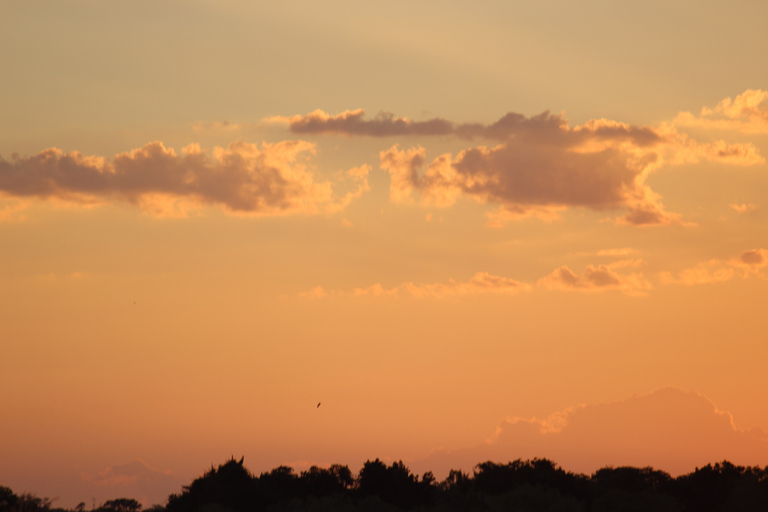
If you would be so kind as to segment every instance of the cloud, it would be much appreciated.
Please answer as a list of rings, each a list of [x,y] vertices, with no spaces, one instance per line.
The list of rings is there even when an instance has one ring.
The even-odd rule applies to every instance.
[[[25,210],[29,208],[30,204],[29,200],[24,200],[12,198],[4,199],[0,196],[0,223],[7,222],[20,222],[26,220]]]
[[[406,282],[388,289],[378,282],[364,287],[355,288],[350,291],[336,290],[327,290],[320,285],[297,295],[303,298],[319,299],[334,296],[369,297],[383,297],[440,298],[484,294],[514,294],[532,289],[531,285],[513,279],[493,275],[486,272],[477,272],[469,281],[457,281],[451,278],[447,282],[427,283]],[[628,259],[614,262],[608,265],[588,266],[582,275],[577,275],[566,266],[562,266],[549,275],[538,280],[537,285],[542,289],[588,292],[611,291],[619,291],[632,296],[644,296],[653,286],[639,273],[617,273],[616,269],[640,266],[644,263],[640,259],[632,260]]]
[[[624,275],[617,273],[612,269],[630,266],[638,266],[643,262],[639,260],[624,260],[607,265],[600,265],[596,267],[589,264],[580,276],[566,266],[562,266],[538,281],[538,286],[551,290],[590,292],[617,290],[633,296],[639,296],[646,295],[648,290],[652,289],[652,285],[643,278],[642,274],[634,273]]]
[[[756,276],[763,276],[762,270],[768,266],[768,250],[760,248],[743,251],[740,255],[725,262],[715,259],[700,264],[695,267],[681,270],[675,275],[668,271],[659,273],[659,278],[663,284],[681,284],[690,286],[701,284],[709,284],[728,281],[739,274],[743,277]]]
[[[636,252],[635,248],[628,247],[619,248],[603,249],[597,251],[591,252],[581,252],[573,253],[572,256],[581,257],[616,257],[627,256]]]
[[[464,196],[483,204],[497,205],[496,209],[487,213],[487,225],[498,227],[516,220],[531,218],[552,222],[566,209],[584,208],[596,211],[625,211],[616,220],[617,224],[642,227],[674,224],[687,225],[677,213],[666,211],[659,196],[647,183],[649,175],[661,167],[709,161],[733,165],[754,165],[765,161],[753,144],[729,143],[722,140],[700,142],[677,130],[677,120],[654,127],[632,125],[608,119],[595,119],[571,128],[563,114],[544,113],[529,117],[511,111],[493,123],[457,123],[437,117],[424,121],[417,121],[383,112],[369,119],[361,108],[331,115],[319,109],[306,115],[272,117],[264,121],[283,123],[295,134],[331,135],[379,137],[451,136],[467,140],[482,139],[496,144],[470,147],[455,154],[442,154],[428,161],[426,148],[419,146],[401,148],[397,143],[379,154],[379,165],[390,175],[390,199],[395,202],[418,202],[425,206],[448,207]],[[765,118],[762,102],[766,94],[761,91],[748,91],[733,100],[725,100],[711,112],[733,117]]]
[[[134,150],[116,155],[111,161],[98,156],[85,156],[77,152],[64,153],[54,147],[31,157],[20,158],[14,155],[10,161],[0,158],[0,192],[11,197],[49,199],[81,204],[97,204],[109,201],[121,201],[136,205],[157,216],[186,216],[188,210],[210,206],[218,206],[230,212],[246,215],[312,214],[337,211],[368,189],[367,176],[369,165],[348,171],[357,188],[340,199],[335,196],[330,182],[316,182],[309,166],[308,155],[315,155],[315,145],[302,141],[286,141],[260,146],[238,140],[223,148],[217,146],[209,156],[195,144],[185,147],[180,155],[160,142],[153,142]]]
[[[225,120],[221,121],[199,121],[192,125],[193,132],[218,132],[222,131],[227,132],[236,132],[244,130],[256,130],[260,125],[256,123],[235,123]]]
[[[681,112],[674,121],[675,125],[698,127],[738,132],[748,134],[768,134],[768,91],[749,89],[732,99],[729,97],[722,100],[713,108],[704,107],[698,116],[688,112]]]
[[[361,135],[377,137],[408,135],[445,135],[454,133],[455,129],[454,124],[441,118],[436,118],[426,121],[413,121],[406,118],[393,116],[394,114],[382,112],[370,120],[364,119],[365,113],[361,108],[356,110],[348,110],[336,115],[330,115],[318,109],[304,116],[278,117],[269,118],[265,121],[287,123],[291,132],[298,134],[324,134]]]
[[[604,466],[651,466],[676,475],[692,471],[697,467],[726,459],[736,464],[761,465],[768,457],[768,435],[759,429],[745,431],[736,427],[730,413],[719,411],[709,399],[696,393],[667,388],[617,402],[571,407],[542,419],[511,417],[502,422],[488,441],[470,448],[450,451],[438,450],[412,466],[416,469],[429,468],[444,475],[451,468],[471,470],[474,464],[488,460],[500,462],[538,457],[549,458],[568,470],[589,474]]]
[[[425,298],[443,298],[453,296],[461,296],[491,293],[498,294],[513,294],[529,290],[530,286],[524,283],[508,278],[492,275],[486,272],[478,272],[468,281],[462,282],[449,279],[447,283],[440,283],[416,284],[409,282],[390,288],[385,288],[379,283],[360,288],[355,288],[350,292],[338,291],[330,292],[319,286],[305,292],[301,292],[298,296],[308,298],[322,298],[332,295],[344,295],[356,297],[374,297],[379,296]]]
[[[515,117],[515,122],[504,124],[502,143],[495,146],[477,146],[460,151],[457,155],[443,154],[427,164],[426,150],[420,146],[402,149],[396,144],[380,153],[380,167],[390,174],[390,199],[396,202],[410,202],[417,192],[423,205],[449,207],[461,196],[469,197],[480,203],[499,205],[499,210],[489,215],[489,225],[497,226],[514,219],[533,217],[551,221],[566,208],[586,208],[598,211],[627,210],[626,214],[617,219],[617,223],[638,226],[661,225],[682,222],[679,215],[665,211],[660,196],[645,183],[650,173],[664,165],[676,165],[707,160],[731,164],[752,165],[764,161],[751,144],[728,144],[722,141],[700,143],[668,126],[657,129],[641,128],[603,119],[596,120],[571,128],[563,117],[546,113],[530,118]]]
[[[514,220],[535,217],[549,222],[558,218],[560,212],[569,208],[586,208],[599,211],[624,209],[628,212],[617,219],[618,224],[641,226],[684,224],[678,214],[665,211],[660,198],[646,183],[649,173],[665,165],[677,165],[705,160],[735,165],[753,165],[764,161],[752,144],[728,143],[724,141],[699,142],[677,131],[674,124],[664,124],[656,128],[632,125],[605,119],[595,119],[571,128],[564,116],[546,112],[529,117],[511,111],[492,124],[472,123],[455,123],[440,117],[420,122],[382,112],[368,120],[362,108],[331,115],[319,109],[304,116],[274,117],[267,121],[286,123],[293,133],[381,137],[442,136],[498,141],[498,145],[472,147],[453,155],[441,155],[429,162],[424,147],[418,146],[402,149],[396,144],[380,153],[380,166],[390,174],[390,198],[396,202],[412,202],[416,192],[421,203],[428,206],[449,207],[461,196],[470,197],[479,202],[499,205],[498,210],[488,214],[488,226],[499,226]]]
[[[759,209],[759,207],[751,203],[743,203],[739,204],[729,204],[729,207],[735,211],[740,214],[749,214],[757,212]]]
[[[706,263],[695,267],[682,270],[675,277],[669,272],[663,272],[658,275],[663,284],[682,284],[690,286],[700,284],[708,284],[727,281],[733,277],[734,273],[732,268],[725,267],[713,268],[714,269],[707,268]],[[710,266],[720,264],[716,261],[709,264]]]
[[[742,252],[739,256],[731,261],[731,264],[737,267],[750,271],[757,271],[767,266],[768,266],[768,250],[760,248],[761,249],[753,249]]]
[[[317,286],[305,292],[299,293],[299,297],[306,298],[315,298],[317,299],[325,297],[329,294],[325,291],[322,286]]]
[[[519,113],[509,112],[492,124],[472,123],[456,123],[440,118],[435,118],[425,121],[415,121],[386,112],[381,112],[372,119],[365,119],[364,109],[355,109],[332,115],[318,109],[304,116],[279,116],[268,118],[266,122],[275,122],[288,124],[290,131],[297,134],[333,134],[349,136],[389,137],[396,136],[433,136],[452,135],[467,139],[479,138],[502,141],[520,134],[538,135],[545,138],[554,130],[560,129],[568,124],[561,115],[555,115],[547,111],[535,116],[527,117]],[[622,123],[601,119],[591,121],[575,129],[576,133],[587,138],[596,136],[603,140],[632,140],[636,144],[642,146],[652,145],[660,141],[660,137],[650,128],[633,126]]]
[[[82,480],[89,483],[94,489],[101,489],[96,493],[100,495],[123,496],[129,496],[134,497],[146,507],[152,504],[160,504],[164,503],[168,495],[179,490],[181,483],[171,472],[153,468],[139,459],[130,462],[109,467],[95,475],[82,474]]]
[[[631,254],[635,251],[633,248],[624,247],[626,248],[618,248],[601,250],[597,252],[597,256],[608,256],[612,257],[617,256],[623,256]]]
[[[359,197],[364,193],[370,190],[370,186],[367,178],[372,168],[368,165],[361,166],[352,168],[345,172],[341,180],[351,182],[355,184],[355,188],[349,191],[342,197],[326,206],[327,213],[334,213],[345,209],[351,202]],[[350,227],[351,223],[348,221],[343,221],[345,226]]]
[[[754,145],[750,143],[729,143],[721,139],[707,142],[700,142],[683,133],[679,132],[673,123],[662,123],[657,131],[664,136],[669,143],[663,149],[664,163],[671,165],[693,164],[703,160],[737,166],[749,166],[764,163],[765,160]]]

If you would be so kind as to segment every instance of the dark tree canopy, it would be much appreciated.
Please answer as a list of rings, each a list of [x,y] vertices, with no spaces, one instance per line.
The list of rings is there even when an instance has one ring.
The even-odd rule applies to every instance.
[[[438,481],[429,471],[420,478],[401,461],[388,464],[378,459],[366,461],[356,476],[347,466],[336,464],[326,468],[313,466],[297,475],[289,466],[281,466],[256,476],[246,469],[243,459],[231,459],[211,469],[169,498],[165,506],[153,506],[143,512],[399,512],[403,511],[434,512],[502,511],[599,512],[768,512],[768,468],[736,466],[726,461],[698,468],[691,473],[674,478],[664,472],[652,468],[608,467],[600,469],[590,476],[568,472],[546,459],[518,460],[506,463],[488,461],[477,464],[471,474],[452,469],[443,481]],[[84,502],[71,511],[51,508],[52,501],[29,494],[16,495],[10,488],[0,486],[0,512],[85,512]],[[134,499],[118,497],[92,509],[96,512],[139,512],[142,506]]]

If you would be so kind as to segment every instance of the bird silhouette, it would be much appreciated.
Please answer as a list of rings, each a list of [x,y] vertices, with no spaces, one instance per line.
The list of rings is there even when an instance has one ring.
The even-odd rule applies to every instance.
[[[319,401],[316,408],[319,408],[321,404]]]

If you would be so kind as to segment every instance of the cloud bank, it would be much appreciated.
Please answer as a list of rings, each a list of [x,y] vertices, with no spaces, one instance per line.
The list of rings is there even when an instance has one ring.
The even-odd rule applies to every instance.
[[[186,210],[203,206],[218,206],[230,212],[249,215],[314,214],[339,210],[368,188],[367,177],[369,166],[364,166],[348,171],[349,178],[356,183],[356,189],[341,198],[335,196],[330,182],[316,182],[308,164],[308,155],[315,154],[315,145],[302,141],[286,141],[260,146],[240,141],[229,144],[226,148],[216,147],[210,155],[205,153],[195,144],[185,147],[180,155],[160,142],[153,142],[132,151],[116,155],[111,161],[95,156],[85,156],[78,152],[64,153],[57,148],[48,149],[34,156],[21,158],[14,156],[10,161],[0,158],[0,193],[17,198],[31,197],[83,204],[94,204],[114,200],[135,204],[156,215],[184,215]]]
[[[304,116],[274,117],[266,121],[286,123],[293,134],[412,138],[416,137],[445,136],[490,142],[428,159],[426,149],[419,145],[401,148],[397,143],[379,153],[379,166],[390,175],[390,200],[397,203],[417,201],[425,206],[450,207],[462,197],[497,207],[487,213],[489,226],[499,226],[517,219],[533,217],[548,221],[556,220],[564,210],[579,208],[602,212],[622,212],[614,221],[622,225],[647,226],[685,223],[679,214],[665,210],[660,197],[648,184],[648,177],[661,167],[708,161],[734,165],[752,165],[765,162],[753,144],[718,141],[700,142],[677,130],[682,126],[725,127],[747,133],[768,133],[768,91],[748,90],[734,99],[726,98],[713,108],[704,108],[698,117],[682,112],[674,121],[654,127],[632,125],[605,119],[594,119],[572,128],[563,114],[544,113],[530,117],[511,111],[492,123],[457,123],[438,117],[421,122],[383,112],[369,119],[361,108],[331,115],[319,109]],[[329,181],[316,181],[309,161],[316,151],[314,143],[298,140],[256,145],[240,141],[206,154],[196,144],[185,147],[180,155],[157,141],[109,159],[51,148],[31,157],[0,159],[0,194],[14,198],[36,197],[90,205],[114,199],[138,205],[155,215],[182,216],[192,208],[213,206],[244,215],[314,214],[338,211],[368,189],[368,164],[347,175],[354,183],[350,192],[338,197]],[[195,124],[195,130],[237,130],[246,125],[224,122]],[[14,210],[0,213],[0,220],[18,217]],[[749,211],[750,205],[734,205],[736,211]]]
[[[470,448],[452,451],[437,450],[413,466],[418,469],[429,468],[446,473],[451,467],[471,471],[474,464],[488,460],[500,462],[538,457],[549,458],[568,470],[589,473],[606,466],[652,466],[676,475],[688,472],[706,464],[726,459],[736,464],[763,465],[768,457],[768,435],[760,430],[744,431],[736,427],[730,414],[718,410],[710,400],[698,394],[666,387],[643,396],[635,396],[619,402],[572,407],[543,419],[514,417],[504,420],[489,441]]]
[[[620,224],[639,226],[683,224],[679,215],[665,210],[658,195],[646,184],[649,174],[663,166],[695,163],[703,160],[736,165],[752,165],[764,162],[754,145],[716,140],[701,143],[678,131],[676,127],[702,123],[682,114],[673,122],[654,127],[638,126],[605,119],[595,119],[571,128],[564,116],[546,112],[529,117],[511,111],[493,123],[457,123],[438,117],[421,122],[383,112],[369,119],[361,108],[331,115],[319,109],[304,116],[274,117],[268,121],[285,123],[292,133],[299,134],[379,137],[452,136],[469,140],[478,139],[494,141],[496,145],[469,147],[455,155],[445,154],[428,161],[422,145],[401,149],[398,143],[380,153],[380,166],[390,174],[390,197],[393,202],[412,202],[415,196],[426,206],[450,207],[461,197],[468,197],[484,204],[498,205],[498,210],[489,213],[489,226],[499,226],[512,220],[534,217],[548,221],[556,219],[561,211],[571,208],[585,208],[597,211],[626,210],[616,221]],[[732,120],[748,120],[751,126],[768,122],[767,91],[749,90],[733,99],[727,98],[713,109],[704,109],[699,120],[716,115]]]
[[[334,290],[328,291],[321,285],[300,293],[299,297],[319,299],[332,296],[371,297],[385,297],[438,298],[484,294],[490,293],[499,294],[513,294],[534,289],[532,285],[509,278],[492,275],[486,272],[477,272],[470,280],[462,282],[451,279],[443,283],[420,283],[406,282],[387,289],[379,283],[357,288],[350,291]],[[624,267],[636,267],[642,265],[642,260],[620,260],[607,265],[588,266],[582,275],[577,275],[566,266],[562,266],[550,274],[538,280],[537,285],[541,289],[589,292],[619,291],[632,296],[643,296],[654,287],[639,273],[622,274],[615,270]]]

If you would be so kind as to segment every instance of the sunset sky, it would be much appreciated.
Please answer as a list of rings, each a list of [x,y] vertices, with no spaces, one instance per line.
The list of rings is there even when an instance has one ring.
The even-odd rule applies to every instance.
[[[761,1],[421,1],[69,0],[33,2],[9,0],[0,4],[0,485],[52,498],[65,507],[125,496],[156,504],[209,468],[235,455],[257,474],[285,463],[297,469],[342,462],[356,472],[366,459],[403,460],[409,467],[443,476],[451,466],[470,471],[474,462],[548,456],[568,470],[589,473],[605,465],[648,465],[677,474],[726,458],[736,463],[768,465],[768,71],[766,66],[768,3]]]

